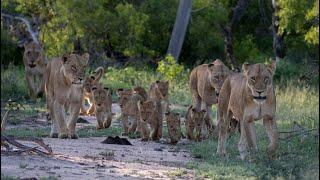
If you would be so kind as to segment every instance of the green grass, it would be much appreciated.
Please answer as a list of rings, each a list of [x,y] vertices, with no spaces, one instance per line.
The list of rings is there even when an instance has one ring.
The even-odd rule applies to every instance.
[[[190,168],[196,169],[196,176],[213,179],[245,179],[250,178],[257,179],[319,179],[319,174],[318,170],[319,166],[319,143],[312,133],[307,137],[303,143],[300,143],[300,137],[296,137],[286,141],[279,141],[279,147],[277,153],[277,159],[273,161],[267,157],[266,150],[269,142],[261,121],[257,121],[256,124],[258,140],[259,155],[252,154],[253,162],[244,161],[240,160],[237,145],[240,137],[238,133],[230,137],[227,142],[227,146],[228,158],[226,159],[216,156],[217,140],[207,140],[203,142],[190,145],[190,150],[193,156],[201,157],[201,163],[194,162],[189,164]],[[310,129],[319,127],[319,96],[318,91],[312,89],[296,88],[292,82],[289,87],[280,89],[276,87],[277,103],[276,120],[277,118],[278,131],[287,131],[291,130],[294,121]]]

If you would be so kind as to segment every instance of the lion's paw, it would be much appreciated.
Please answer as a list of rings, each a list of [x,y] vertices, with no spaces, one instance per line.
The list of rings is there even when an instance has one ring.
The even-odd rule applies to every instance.
[[[68,134],[66,133],[59,133],[58,138],[63,139],[67,139],[68,138]]]
[[[51,132],[50,135],[51,138],[58,138],[58,133],[55,133]]]
[[[70,139],[78,139],[79,138],[77,134],[76,133],[72,133],[69,135]]]

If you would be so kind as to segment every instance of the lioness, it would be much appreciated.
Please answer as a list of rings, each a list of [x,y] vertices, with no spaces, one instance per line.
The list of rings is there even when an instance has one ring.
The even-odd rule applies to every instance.
[[[112,103],[111,90],[108,90],[110,89],[106,87],[102,87],[102,86],[99,82],[98,84],[94,85],[91,90],[94,98],[94,102],[93,102],[96,107],[95,109],[95,113],[97,120],[97,129],[107,128],[110,127],[112,119]]]
[[[144,95],[133,89],[123,89],[121,88],[117,90],[117,94],[119,97],[119,105],[121,109],[121,114],[124,132],[123,135],[128,135],[129,132],[132,133],[138,132],[140,126],[138,108],[138,101],[144,101],[147,99],[143,98]],[[128,117],[132,118],[132,122],[129,126]]]
[[[165,113],[166,117],[166,119],[168,131],[169,136],[172,144],[177,144],[179,140],[180,140],[182,136],[180,120],[180,115],[177,113],[173,113],[169,111]]]
[[[149,95],[148,99],[155,102],[158,114],[157,120],[160,121],[156,124],[160,127],[156,128],[158,129],[157,134],[157,138],[155,139],[159,139],[163,136],[162,135],[163,122],[165,111],[166,113],[169,108],[168,92],[169,86],[169,82],[167,81],[156,81],[156,82],[151,84],[149,90],[148,95]]]
[[[86,53],[82,56],[75,54],[66,54],[59,58],[55,58],[48,64],[46,72],[47,74],[47,78],[45,86],[46,94],[47,105],[52,121],[50,137],[68,138],[68,134],[70,138],[78,138],[78,137],[75,131],[76,123],[79,113],[82,102],[83,94],[83,86],[85,73],[85,69],[87,65],[89,59],[89,55],[90,54]],[[66,121],[67,116],[66,111],[69,110],[69,114],[68,121]],[[68,125],[65,123],[68,122]]]
[[[201,141],[201,131],[204,124],[205,120],[206,111],[204,110],[197,111],[195,107],[194,109],[192,105],[190,106],[189,107],[186,116],[186,123],[187,139],[191,140],[200,141]],[[196,136],[195,138],[193,134],[194,129],[195,127],[196,132]]]
[[[93,102],[94,99],[91,90],[92,87],[97,84],[103,75],[104,74],[104,70],[103,67],[98,67],[98,68],[94,70],[94,72],[90,74],[90,76],[85,77],[84,86],[84,94],[83,99],[82,106],[80,110],[80,113],[85,115],[89,115],[95,112],[95,105]],[[85,101],[87,101],[89,105],[89,108],[86,108],[85,105]]]
[[[224,63],[218,59],[213,62],[209,64],[203,64],[198,66],[192,70],[189,79],[189,85],[192,95],[193,106],[197,111],[204,110],[208,113],[206,113],[205,124],[211,135],[213,129],[211,117],[212,117],[212,111],[211,109],[212,105],[217,103],[218,98],[220,90],[224,81],[230,73],[228,67],[224,65]],[[217,117],[219,117],[218,115],[217,113]]]
[[[38,44],[34,42],[30,42],[30,43],[25,44],[24,48],[25,48],[23,59],[25,70],[25,76],[27,83],[28,88],[29,90],[29,94],[32,99],[36,99],[37,97],[42,95],[44,88],[45,80],[44,75],[47,64],[46,59],[44,55],[42,47]]]
[[[250,65],[246,63],[243,66],[243,74],[234,74],[229,76],[224,83],[220,92],[219,103],[218,103],[221,122],[217,152],[219,154],[226,154],[226,147],[227,131],[232,115],[240,122],[241,135],[238,147],[241,158],[244,159],[247,153],[246,151],[247,145],[251,148],[257,149],[256,135],[255,131],[254,122],[256,120],[263,119],[263,123],[269,138],[270,142],[268,149],[268,153],[273,157],[278,144],[278,140],[277,127],[275,118],[276,104],[276,100],[273,83],[273,77],[276,67],[275,60],[271,65],[258,64]]]

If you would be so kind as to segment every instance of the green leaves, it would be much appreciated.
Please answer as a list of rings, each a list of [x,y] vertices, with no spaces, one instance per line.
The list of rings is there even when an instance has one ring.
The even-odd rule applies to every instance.
[[[166,56],[164,60],[159,61],[157,71],[164,76],[166,80],[168,80],[172,82],[175,78],[176,81],[180,74],[182,73],[184,69],[182,65],[177,64],[174,58],[171,54],[170,54]]]

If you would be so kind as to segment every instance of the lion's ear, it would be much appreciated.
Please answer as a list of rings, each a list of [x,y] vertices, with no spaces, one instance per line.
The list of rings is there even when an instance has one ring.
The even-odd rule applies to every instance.
[[[248,71],[250,66],[251,65],[247,62],[246,62],[242,65],[242,69],[245,75]]]
[[[62,57],[63,64],[64,63],[66,63],[67,62],[69,58],[69,54],[64,54]]]
[[[276,70],[276,61],[272,60],[271,64],[267,65],[268,69],[273,73],[271,74],[274,74]]]
[[[82,57],[84,60],[86,65],[87,65],[89,60],[89,55],[90,57],[89,53],[84,53],[82,56]]]
[[[213,70],[214,65],[215,64],[212,63],[208,64],[208,66],[209,70]]]

